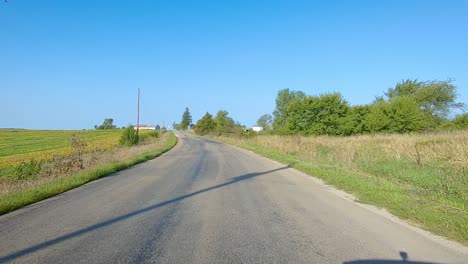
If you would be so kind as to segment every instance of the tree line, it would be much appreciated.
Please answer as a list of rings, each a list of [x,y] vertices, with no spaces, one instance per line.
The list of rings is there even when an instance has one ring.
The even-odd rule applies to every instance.
[[[241,134],[245,132],[246,128],[231,117],[230,117],[228,112],[224,110],[219,110],[214,116],[207,112],[203,117],[196,122],[196,124],[192,124],[192,118],[188,107],[187,106],[182,116],[182,121],[178,124],[174,123],[173,126],[175,129],[182,130],[193,129],[195,133],[200,135],[213,134],[219,135],[226,134]]]
[[[303,92],[286,89],[280,90],[277,95],[275,108],[272,114],[264,114],[257,120],[257,126],[263,127],[267,133],[282,134],[327,135],[348,135],[372,133],[404,133],[430,131],[448,129],[461,129],[468,128],[468,115],[465,111],[465,105],[457,101],[457,88],[451,79],[443,81],[421,81],[408,79],[400,82],[377,97],[371,103],[364,105],[352,105],[339,93],[329,93],[318,95],[308,95]],[[246,127],[235,121],[229,116],[227,111],[221,110],[214,116],[207,112],[194,126],[187,107],[178,129],[194,128],[195,133],[202,135],[209,134],[247,134],[252,133]],[[463,112],[451,119],[450,115],[455,109]]]
[[[307,95],[301,91],[293,91],[286,89],[279,91],[276,101],[276,107],[273,113],[272,129],[275,133],[282,134],[331,135],[346,135],[370,133],[402,133],[428,131],[432,130],[466,128],[468,127],[468,117],[466,113],[458,115],[452,121],[448,117],[452,110],[458,109],[465,110],[465,105],[456,101],[457,95],[453,80],[441,81],[429,81],[405,80],[400,82],[393,88],[388,89],[383,95],[378,97],[371,104],[351,106],[340,93],[329,93],[316,96]]]

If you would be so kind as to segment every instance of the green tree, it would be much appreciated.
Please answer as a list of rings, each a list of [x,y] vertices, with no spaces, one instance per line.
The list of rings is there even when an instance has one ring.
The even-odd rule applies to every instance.
[[[181,122],[178,126],[178,129],[183,130],[187,130],[192,123],[192,117],[191,115],[188,107],[187,106],[182,116],[182,118]]]
[[[387,101],[380,101],[372,105],[369,113],[366,117],[364,123],[369,129],[369,131],[374,133],[381,132],[392,132],[403,133],[420,131],[426,128],[427,124],[424,113],[420,109],[419,105],[414,98],[407,96],[399,96]]]
[[[265,128],[263,129],[265,130],[271,130],[272,128],[273,117],[269,114],[263,114],[257,121],[257,126]]]
[[[404,133],[411,132],[420,131],[427,127],[427,123],[425,120],[424,114],[420,111],[419,105],[414,98],[407,96],[400,96],[395,98],[390,101],[390,106],[388,114],[391,121],[390,124],[390,132]]]
[[[232,118],[228,116],[228,112],[224,110],[219,110],[221,111],[218,111],[214,119],[214,120],[216,124],[216,130],[219,135],[223,134],[224,133],[233,133],[234,131],[235,122]]]
[[[103,122],[100,126],[95,125],[95,129],[99,130],[114,129],[117,127],[114,125],[113,124],[113,119],[111,118],[105,118]]]
[[[216,123],[213,119],[212,115],[207,112],[200,120],[198,120],[194,128],[195,133],[201,135],[205,135],[209,133],[214,131],[216,128]]]
[[[360,134],[365,133],[370,131],[365,124],[365,120],[370,111],[370,105],[356,105],[358,106],[353,106],[349,108],[348,114],[342,119],[341,128],[341,134],[345,135]]]
[[[226,124],[226,119],[228,116],[228,112],[224,110],[219,110],[216,115],[214,119],[214,120],[216,124],[216,131],[220,134],[224,131]]]
[[[292,91],[288,89],[283,89],[278,92],[276,100],[276,107],[273,113],[274,118],[272,126],[273,126],[273,129],[279,133],[283,133],[287,131],[286,125],[287,121],[287,109],[289,104],[293,101],[302,99],[306,97],[305,93],[301,91]]]
[[[388,115],[389,109],[389,103],[383,100],[379,100],[370,106],[369,112],[366,116],[364,121],[364,125],[368,128],[370,132],[375,133],[389,131],[389,126],[391,121]]]
[[[384,95],[390,100],[400,96],[407,96],[413,98],[420,108],[432,122],[436,124],[447,117],[451,110],[456,108],[463,109],[465,104],[456,102],[457,95],[456,92],[457,87],[453,83],[452,79],[445,81],[430,81],[422,82],[415,80],[408,80],[410,79],[399,82],[394,88],[387,89],[389,90]]]
[[[312,125],[312,133],[316,134],[339,135],[343,133],[341,127],[344,119],[347,115],[349,110],[349,103],[344,99],[340,93],[331,93],[329,94],[320,95],[317,101],[319,103],[315,107],[316,111],[318,111],[317,117],[317,122]]]
[[[320,135],[326,134],[331,135],[338,135],[342,134],[341,127],[344,118],[347,114],[349,109],[349,103],[338,93],[333,93],[317,96],[307,96],[304,98],[297,98],[290,102],[287,107],[285,116],[286,118],[286,128],[289,133],[298,133]]]

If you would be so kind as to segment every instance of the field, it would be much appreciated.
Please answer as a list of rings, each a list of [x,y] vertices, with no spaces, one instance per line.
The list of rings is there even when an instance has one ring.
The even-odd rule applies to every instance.
[[[322,179],[327,183],[354,194],[360,202],[372,204],[386,209],[399,217],[436,233],[468,244],[468,130],[455,132],[448,132],[433,134],[395,135],[369,135],[346,137],[330,137],[326,136],[314,137],[263,135],[247,138],[218,137],[219,140],[251,150],[265,156],[288,164],[297,169]]]
[[[71,153],[72,151],[70,140],[73,135],[78,135],[86,141],[88,150],[99,148],[103,150],[107,149],[111,149],[117,145],[121,134],[121,130],[91,130],[83,131],[61,130],[0,130],[0,170],[32,159],[41,160],[48,160],[55,156],[63,156]]]
[[[90,181],[128,167],[134,164],[153,158],[170,149],[176,144],[177,140],[172,132],[166,133],[157,137],[152,131],[141,131],[139,144],[131,147],[121,146],[119,142],[123,130],[64,131],[12,130],[0,130],[0,215],[20,207],[65,191]]]

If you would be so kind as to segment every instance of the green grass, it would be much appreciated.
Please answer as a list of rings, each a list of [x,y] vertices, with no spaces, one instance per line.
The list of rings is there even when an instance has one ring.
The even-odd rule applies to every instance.
[[[166,152],[175,146],[177,142],[176,136],[171,131],[168,138],[161,148],[145,153],[129,159],[114,163],[106,164],[90,170],[84,170],[74,175],[56,179],[56,180],[32,187],[21,191],[0,196],[0,215],[14,210],[30,204],[50,197],[61,193],[102,177],[106,176],[147,160],[157,157]]]
[[[263,156],[282,162],[310,175],[323,179],[325,182],[355,195],[361,203],[370,204],[385,208],[393,214],[437,234],[468,244],[468,187],[467,160],[463,158],[467,153],[466,133],[459,135],[439,135],[443,140],[422,152],[423,166],[418,165],[409,151],[415,142],[426,141],[432,136],[383,136],[375,138],[365,136],[344,138],[323,137],[319,138],[305,137],[299,142],[290,137],[261,136],[251,139],[217,138],[217,139],[255,152]],[[431,151],[435,151],[437,155],[432,155]]]

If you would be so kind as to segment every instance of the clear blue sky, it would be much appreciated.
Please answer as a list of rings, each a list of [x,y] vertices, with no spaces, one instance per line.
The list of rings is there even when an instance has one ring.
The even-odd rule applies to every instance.
[[[138,86],[142,91],[141,122],[171,125],[173,121],[179,122],[186,105],[190,108],[195,123],[207,110],[212,114],[221,109],[227,110],[234,119],[246,125],[253,125],[261,114],[273,112],[277,90],[288,88],[314,94],[338,91],[352,104],[365,104],[402,79],[413,78],[424,80],[455,78],[461,102],[468,103],[468,1],[190,1],[155,1],[10,0],[6,3],[0,2],[0,127],[15,127],[39,129],[74,129],[91,128],[107,117],[113,118],[118,126],[134,123],[136,118],[136,93]]]

